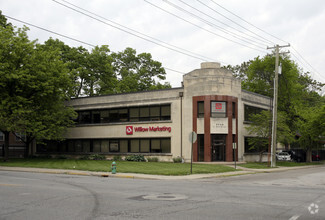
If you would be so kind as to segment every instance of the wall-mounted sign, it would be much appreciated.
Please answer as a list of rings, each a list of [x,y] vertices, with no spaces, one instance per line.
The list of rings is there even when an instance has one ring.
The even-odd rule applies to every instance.
[[[211,102],[211,112],[214,113],[225,113],[226,111],[226,102],[218,102],[215,101]]]
[[[132,135],[134,131],[135,132],[165,132],[165,131],[170,133],[171,131],[171,127],[163,126],[157,126],[141,127],[142,126],[136,127],[130,126],[126,126],[126,134],[128,135]]]

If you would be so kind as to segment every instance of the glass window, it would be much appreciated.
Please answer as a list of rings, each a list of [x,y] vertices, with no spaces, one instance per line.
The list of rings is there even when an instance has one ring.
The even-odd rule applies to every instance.
[[[214,118],[219,118],[226,117],[226,102],[222,102],[212,101],[211,104],[211,117]]]
[[[251,115],[256,114],[260,114],[261,112],[262,111],[266,109],[264,109],[252,106],[246,105],[244,105],[244,121],[245,121],[249,122],[250,120]]]
[[[101,123],[109,123],[109,111],[107,110],[103,110],[100,112],[101,116]]]
[[[82,142],[83,152],[90,152],[90,140],[83,140]]]
[[[109,121],[112,122],[118,122],[119,120],[119,113],[117,109],[113,109],[115,110],[110,110],[109,113]]]
[[[95,123],[100,123],[101,122],[101,118],[100,111],[92,111],[92,122]]]
[[[160,139],[151,139],[151,152],[154,153],[159,153],[161,152]]]
[[[102,140],[101,143],[101,152],[106,153],[110,152],[109,151],[109,141],[107,140]]]
[[[137,139],[132,139],[130,142],[130,152],[134,153],[138,153],[139,151],[139,140]]]
[[[165,105],[167,106],[161,106],[161,119],[164,120],[170,120],[171,118],[171,112],[170,105]]]
[[[204,103],[205,102],[201,101],[197,103],[198,105],[198,113],[197,117],[200,118],[204,118]]]
[[[75,143],[75,152],[82,152],[83,151],[82,146],[82,144],[81,140],[76,140]]]
[[[140,142],[140,152],[146,153],[150,152],[150,140],[148,139],[141,139]]]
[[[128,109],[119,109],[119,121],[124,122],[128,121]]]
[[[161,139],[161,152],[164,153],[170,153],[171,151],[171,144],[170,139]]]
[[[120,152],[123,153],[127,153],[128,151],[128,140],[120,140]]]
[[[156,107],[150,107],[150,120],[152,121],[156,121],[160,120],[160,107],[158,106],[154,106]]]
[[[142,107],[138,110],[140,110],[140,121],[149,121],[149,107]]]
[[[131,108],[129,109],[130,121],[139,121],[139,108]]]
[[[236,104],[234,101],[232,104],[232,117],[235,118],[236,118]]]
[[[82,124],[87,124],[91,123],[90,111],[82,111],[84,112],[79,112],[79,123]]]
[[[119,152],[119,141],[117,140],[110,140],[110,145],[109,149],[110,147],[110,152]]]
[[[93,152],[101,152],[101,140],[94,140],[93,143]]]
[[[75,151],[74,148],[74,144],[73,140],[69,140],[68,143],[67,147],[68,145],[68,150],[67,148],[68,152],[74,152]]]

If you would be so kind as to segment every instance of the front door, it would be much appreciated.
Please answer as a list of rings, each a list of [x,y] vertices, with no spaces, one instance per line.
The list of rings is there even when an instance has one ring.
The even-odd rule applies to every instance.
[[[225,153],[226,139],[226,135],[211,135],[211,142],[212,140],[211,148],[212,152],[211,153],[211,161],[225,161]]]

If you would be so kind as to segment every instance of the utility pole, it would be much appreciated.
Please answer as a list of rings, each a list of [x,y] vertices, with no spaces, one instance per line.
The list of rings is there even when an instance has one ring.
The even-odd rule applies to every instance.
[[[288,45],[282,46],[277,45],[273,47],[267,47],[267,49],[275,49],[275,67],[274,86],[273,106],[273,111],[272,130],[271,149],[271,167],[276,167],[276,150],[277,142],[276,138],[277,124],[277,110],[278,90],[278,84],[279,64],[279,48],[285,47],[289,47],[290,45],[289,43]]]

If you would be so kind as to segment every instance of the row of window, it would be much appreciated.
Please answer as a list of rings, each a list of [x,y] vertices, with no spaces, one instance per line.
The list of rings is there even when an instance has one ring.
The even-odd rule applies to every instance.
[[[77,111],[79,117],[75,120],[77,124],[86,124],[101,123],[124,122],[148,121],[171,120],[171,115],[170,104],[166,105],[149,106],[133,107],[125,108],[105,109],[97,110]]]
[[[125,153],[171,153],[171,143],[170,138],[153,138],[151,139],[92,139],[66,140],[61,142],[53,141],[46,141],[45,144],[37,145],[37,152],[49,152],[53,153],[57,152],[66,153]]]
[[[25,134],[21,133],[17,133],[19,132],[15,133],[15,141],[17,142],[21,142],[21,141],[26,139],[26,138]],[[4,136],[3,132],[0,131],[0,141],[4,141],[5,139],[5,134]]]
[[[211,118],[223,118],[227,117],[227,102],[219,101],[211,101],[210,106]],[[204,118],[204,101],[200,101],[196,104],[198,104],[198,113],[197,117],[200,118]],[[235,110],[236,104],[234,101],[232,104],[232,117],[234,118],[236,117]]]

